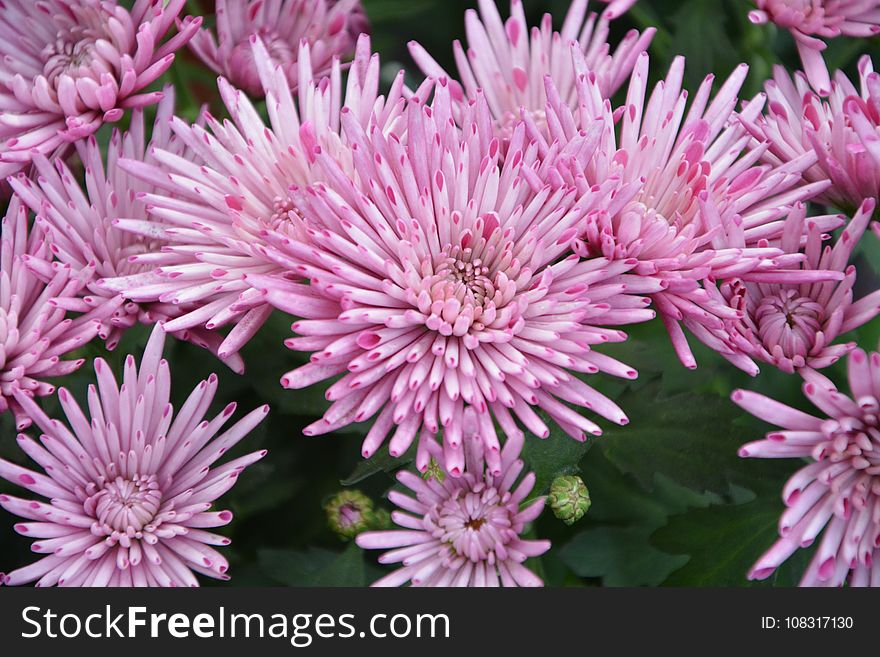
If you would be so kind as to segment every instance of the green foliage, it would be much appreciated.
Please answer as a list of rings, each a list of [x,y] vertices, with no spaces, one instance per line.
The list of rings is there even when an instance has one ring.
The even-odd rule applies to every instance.
[[[735,586],[743,584],[744,575],[755,561],[776,539],[778,518],[783,505],[771,495],[756,496],[750,503],[714,505],[707,508],[693,509],[670,518],[668,523],[654,534],[653,544],[662,550],[671,554],[687,555],[684,566],[672,574],[665,583],[669,585],[706,586]]]
[[[732,483],[747,484],[770,470],[779,471],[777,466],[763,462],[745,461],[737,455],[737,450],[748,438],[761,435],[745,428],[741,411],[725,397],[701,393],[679,393],[667,395],[658,379],[643,388],[625,394],[618,400],[631,416],[642,420],[626,427],[609,431],[601,446],[607,457],[623,472],[632,474],[645,487],[652,488],[655,476],[661,474],[696,491],[708,491],[718,494],[726,493]]]
[[[367,566],[365,553],[352,543],[341,552],[336,552],[320,548],[311,548],[301,551],[267,549],[259,551],[259,564],[264,574],[278,584],[286,586],[319,587],[331,586],[348,587],[363,587],[375,579],[377,569]],[[368,571],[373,578],[368,579]]]
[[[415,444],[403,456],[395,458],[391,456],[387,449],[383,446],[378,452],[368,459],[365,459],[358,462],[351,474],[340,482],[342,485],[351,486],[360,482],[375,474],[382,472],[388,474],[412,462],[415,457]]]
[[[621,473],[605,455],[603,450],[598,448],[591,451],[581,464],[582,476],[590,489],[593,502],[590,512],[576,527],[583,529],[559,549],[559,557],[577,576],[600,579],[607,586],[659,585],[670,574],[687,562],[687,557],[663,552],[650,544],[649,537],[654,530],[663,526],[669,516],[693,507],[704,507],[717,498],[709,494],[697,494],[659,474],[652,480],[653,491],[644,490],[633,478]]]
[[[544,440],[528,434],[522,451],[522,458],[527,465],[536,475],[536,482],[529,499],[533,499],[547,493],[553,480],[558,476],[577,473],[577,464],[589,449],[591,443],[576,441],[554,426],[549,437]]]

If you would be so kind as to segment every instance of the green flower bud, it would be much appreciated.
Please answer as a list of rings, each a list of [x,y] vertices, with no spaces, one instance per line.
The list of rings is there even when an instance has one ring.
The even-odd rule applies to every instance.
[[[385,508],[377,508],[374,512],[372,522],[369,528],[372,530],[386,530],[392,528],[392,522],[390,513]]]
[[[591,504],[588,490],[580,476],[570,475],[568,476],[559,476],[553,480],[547,500],[555,516],[568,525],[572,525],[585,515]]]
[[[440,484],[445,480],[446,474],[445,472],[438,462],[432,457],[425,471],[421,476],[426,480],[436,479]]]
[[[343,490],[331,498],[324,506],[327,516],[329,528],[343,540],[350,540],[363,531],[374,528],[375,514],[373,501],[359,490]]]

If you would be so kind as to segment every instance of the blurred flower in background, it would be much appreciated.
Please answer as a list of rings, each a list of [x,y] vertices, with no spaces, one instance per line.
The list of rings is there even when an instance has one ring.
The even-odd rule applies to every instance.
[[[829,72],[822,55],[827,46],[823,39],[833,38],[843,35],[850,37],[863,38],[880,34],[880,0],[753,0],[758,9],[749,12],[749,18],[753,23],[762,24],[771,21],[783,29],[788,29],[794,38],[806,75],[812,86],[822,97],[831,93],[831,82]]]
[[[296,88],[299,79],[302,75],[298,55],[302,41],[309,44],[311,68],[308,72],[309,79],[329,73],[334,57],[344,58],[353,56],[358,35],[369,31],[369,24],[359,0],[217,0],[215,10],[216,24],[213,30],[204,28],[190,41],[189,46],[210,69],[227,78],[230,83],[253,97],[262,97],[264,92],[251,44],[255,37],[262,41],[272,64],[280,67],[292,88]]]
[[[103,123],[118,121],[126,110],[153,104],[161,98],[161,93],[144,90],[167,71],[174,59],[174,52],[188,42],[199,29],[202,19],[189,17],[180,22],[178,32],[166,40],[166,36],[185,5],[185,0],[135,0],[130,10],[112,0],[5,0],[0,15],[0,140],[0,174],[6,176],[27,166],[33,151],[49,156],[76,140],[94,133]]]
[[[501,133],[508,136],[523,112],[531,113],[538,122],[546,106],[545,76],[553,76],[560,97],[574,109],[578,102],[576,79],[589,71],[594,76],[603,97],[612,96],[628,78],[639,55],[647,49],[656,30],[649,28],[642,33],[632,29],[613,50],[607,41],[610,32],[609,19],[625,4],[618,1],[609,6],[610,15],[587,14],[588,0],[575,0],[571,3],[560,31],[554,31],[551,14],[544,14],[540,27],[529,29],[521,0],[511,0],[509,18],[503,22],[494,0],[479,0],[479,12],[469,8],[464,14],[468,45],[467,49],[457,40],[453,45],[459,78],[451,77],[419,43],[409,42],[411,56],[426,76],[449,78],[452,97],[463,106],[479,92],[483,94]],[[572,58],[571,49],[576,49],[583,57]]]

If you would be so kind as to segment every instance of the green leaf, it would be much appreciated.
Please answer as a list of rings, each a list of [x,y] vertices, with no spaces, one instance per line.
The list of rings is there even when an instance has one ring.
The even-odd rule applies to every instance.
[[[263,572],[277,582],[287,586],[324,587],[328,586],[351,587],[359,587],[367,585],[366,569],[363,552],[352,542],[343,552],[338,552],[312,547],[304,551],[265,549],[258,551],[258,561]]]
[[[604,586],[628,586],[643,585],[656,586],[665,580],[668,575],[688,562],[688,557],[682,555],[674,556],[664,553],[648,544],[650,529],[642,527],[617,527],[605,526],[585,531],[577,535],[559,551],[559,557],[580,577],[600,577]]]
[[[321,548],[310,548],[304,551],[272,549],[263,549],[258,552],[258,561],[263,572],[282,584],[289,586],[308,586],[316,577],[316,573],[328,567],[335,560],[335,554],[331,551]]]
[[[639,390],[622,395],[619,401],[631,417],[639,419],[628,426],[610,430],[600,444],[605,455],[624,472],[631,473],[647,489],[653,488],[655,474],[660,473],[681,484],[697,491],[709,491],[719,494],[727,494],[733,482],[747,487],[780,472],[780,466],[766,462],[741,459],[737,451],[744,442],[760,435],[760,431],[740,426],[746,419],[740,409],[725,397],[709,393],[685,393],[666,395],[657,380]]]
[[[415,459],[416,449],[415,442],[403,456],[395,458],[390,455],[388,449],[384,446],[371,457],[359,462],[349,476],[341,480],[341,485],[348,486],[356,484],[380,472],[388,474],[399,468],[409,464]]]
[[[574,474],[578,472],[578,464],[590,448],[590,442],[580,442],[567,435],[560,429],[551,424],[547,424],[551,427],[550,437],[543,439],[527,434],[522,452],[522,457],[529,469],[536,473],[536,482],[529,499],[533,499],[545,494],[556,477],[562,475]]]
[[[630,586],[657,585],[687,562],[688,556],[664,553],[649,542],[652,533],[666,522],[668,516],[695,506],[704,507],[720,498],[710,494],[698,494],[673,482],[662,475],[656,475],[653,492],[646,491],[632,477],[621,472],[604,456],[603,450],[595,449],[590,452],[582,463],[582,475],[590,491],[593,503],[589,512],[581,523],[583,530],[561,548],[557,556],[576,574],[582,577],[599,578],[605,586]]]
[[[324,587],[338,586],[353,587],[361,587],[367,584],[365,575],[366,571],[364,560],[364,552],[352,541],[342,553],[336,557],[329,567],[318,572],[313,585]]]
[[[777,496],[767,490],[748,502],[737,504],[715,505],[706,508],[690,510],[671,518],[666,526],[659,529],[652,537],[652,543],[659,549],[670,554],[687,555],[685,565],[674,573],[663,583],[676,586],[733,586],[756,585],[745,580],[747,572],[761,554],[769,548],[776,539],[778,520],[783,507]]]

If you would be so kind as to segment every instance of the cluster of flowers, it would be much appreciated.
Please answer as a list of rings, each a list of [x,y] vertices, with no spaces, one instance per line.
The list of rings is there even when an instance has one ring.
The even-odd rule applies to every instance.
[[[682,58],[675,59],[664,79],[648,89],[650,28],[609,46],[610,22],[635,0],[613,0],[598,16],[574,0],[558,33],[549,16],[530,29],[520,0],[512,0],[507,20],[490,0],[465,13],[467,44],[454,43],[457,74],[448,73],[416,42],[409,49],[425,78],[413,89],[400,71],[384,94],[363,11],[354,0],[217,0],[215,33],[201,27],[201,18],[180,18],[184,0],[136,0],[130,10],[111,0],[3,0],[0,11],[0,164],[13,192],[3,224],[0,290],[0,410],[13,412],[19,432],[35,423],[44,433],[37,442],[22,433],[18,443],[45,474],[0,460],[0,476],[52,501],[45,503],[1,495],[0,506],[30,521],[15,526],[44,558],[0,578],[10,585],[195,585],[193,572],[226,579],[226,561],[213,547],[229,541],[204,529],[228,524],[232,514],[208,509],[264,451],[210,467],[268,413],[261,407],[215,438],[235,407],[204,421],[217,379],[202,382],[175,417],[169,404],[170,372],[161,354],[165,334],[203,346],[238,373],[245,367],[240,351],[275,309],[297,316],[287,348],[311,354],[307,363],[281,376],[281,386],[295,390],[333,379],[326,393],[330,408],[304,432],[312,436],[370,420],[362,456],[386,447],[396,457],[414,446],[419,474],[402,471],[398,478],[416,497],[391,491],[396,529],[361,533],[359,546],[386,549],[381,562],[402,564],[378,585],[540,585],[522,562],[549,549],[549,542],[519,537],[544,506],[519,455],[526,433],[546,438],[554,425],[578,441],[601,433],[599,422],[629,423],[622,409],[586,382],[595,373],[633,379],[637,370],[602,353],[601,345],[627,339],[620,327],[660,318],[683,365],[696,368],[687,333],[755,376],[761,363],[803,376],[805,394],[833,420],[821,420],[744,391],[733,396],[742,407],[787,429],[743,448],[743,455],[813,459],[790,481],[780,539],[750,574],[761,578],[826,529],[804,583],[880,585],[880,559],[873,560],[880,528],[880,360],[837,338],[880,313],[880,290],[855,301],[851,254],[873,217],[880,188],[880,78],[864,58],[858,86],[823,67],[820,38],[873,35],[880,24],[880,2],[759,0],[751,18],[790,28],[803,55],[806,75],[777,69],[764,94],[740,102],[747,67],[741,66],[714,92],[712,75],[688,99]],[[83,362],[62,358],[95,337],[113,349],[125,330],[139,323],[156,324],[139,369],[129,356],[120,386],[99,358],[86,416],[64,388],[56,393],[70,425],[46,417],[34,399],[56,392],[46,379],[70,373]],[[185,44],[215,72],[228,120],[204,112],[194,124],[174,115],[174,93],[148,91]],[[817,371],[848,354],[853,401]],[[130,111],[130,125],[101,148],[92,133]],[[157,103],[158,113],[148,139],[142,107]],[[842,210],[844,214],[808,215],[807,202]],[[264,98],[268,125],[254,104]]]

